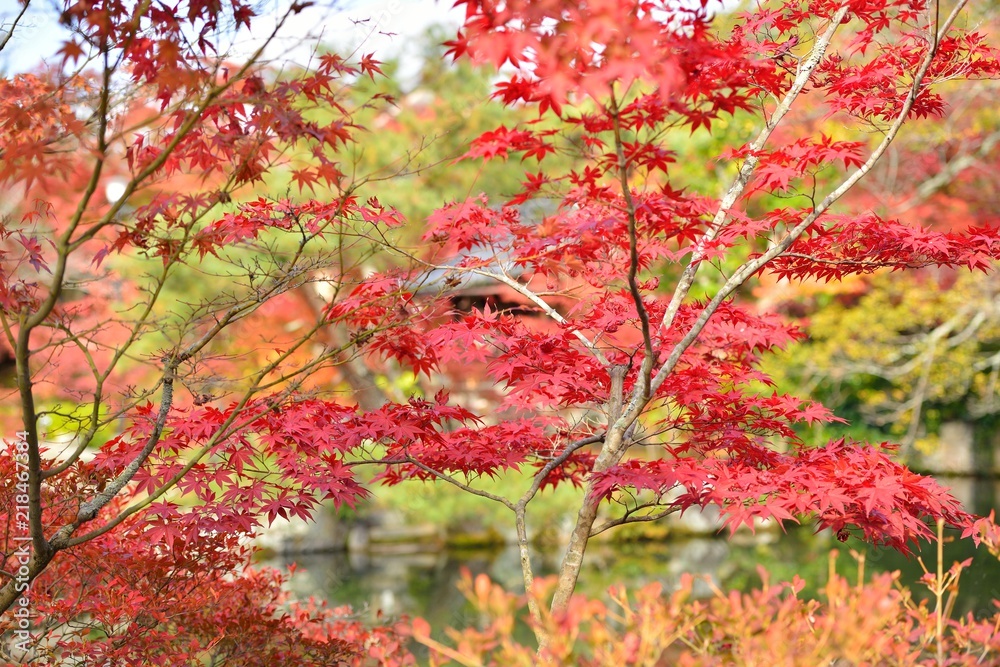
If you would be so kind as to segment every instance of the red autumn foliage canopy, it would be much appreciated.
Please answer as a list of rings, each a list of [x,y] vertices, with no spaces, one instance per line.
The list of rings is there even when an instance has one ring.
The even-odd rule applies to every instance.
[[[880,268],[990,267],[1000,240],[994,221],[941,234],[837,204],[883,155],[906,121],[946,114],[944,83],[998,75],[997,54],[980,33],[957,28],[964,1],[948,16],[925,2],[882,0],[774,3],[737,16],[714,17],[706,6],[644,0],[464,2],[466,23],[450,47],[453,55],[508,68],[494,95],[501,102],[537,110],[538,120],[472,137],[461,160],[527,161],[523,189],[500,202],[477,196],[441,205],[412,247],[393,234],[406,221],[380,199],[381,175],[357,176],[346,161],[364,137],[355,120],[361,108],[389,102],[379,94],[360,103],[347,93],[362,76],[378,77],[380,63],[366,54],[355,64],[328,53],[303,68],[279,72],[262,65],[264,46],[241,63],[219,58],[219,40],[255,20],[250,4],[187,1],[176,13],[158,5],[82,0],[67,5],[62,18],[78,35],[63,48],[64,65],[0,81],[0,181],[21,195],[19,210],[3,220],[0,304],[6,353],[15,362],[18,436],[3,459],[4,562],[0,609],[15,610],[24,598],[49,618],[23,650],[172,662],[174,658],[248,660],[237,649],[288,661],[350,659],[365,632],[320,609],[279,612],[274,574],[225,575],[248,561],[240,540],[279,517],[306,516],[322,501],[351,505],[367,493],[355,470],[376,465],[380,481],[443,480],[510,508],[526,554],[525,510],[540,489],[568,482],[581,488],[580,509],[551,604],[565,611],[590,537],[610,527],[708,505],[719,505],[729,526],[813,516],[820,526],[905,550],[931,533],[925,521],[941,518],[972,533],[972,520],[942,488],[891,460],[891,447],[838,440],[818,449],[804,446],[802,428],[837,419],[816,403],[778,393],[758,366],[762,355],[801,336],[794,327],[740,299],[742,286],[759,275],[834,280]],[[735,117],[760,129],[714,155],[683,154],[691,134],[713,132]],[[359,398],[373,371],[412,370],[418,387],[401,400]],[[503,289],[517,304],[456,310],[454,297],[473,282]],[[504,498],[480,489],[479,478],[520,470],[523,487]],[[693,168],[730,177],[722,192],[709,192],[688,175]],[[455,390],[457,370],[492,385],[475,397]],[[397,646],[385,632],[362,641],[389,655]],[[837,139],[801,120],[819,116],[838,125]],[[60,441],[43,430],[55,418],[71,437]],[[568,169],[548,168],[553,154],[575,155]],[[300,302],[315,306],[301,318],[286,314]],[[532,589],[531,560],[523,556],[525,586]],[[370,271],[374,253],[389,270]]]

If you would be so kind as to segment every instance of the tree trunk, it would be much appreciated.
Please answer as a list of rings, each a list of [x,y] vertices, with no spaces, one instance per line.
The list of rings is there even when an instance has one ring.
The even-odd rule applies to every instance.
[[[622,419],[617,419],[609,430],[600,454],[595,462],[590,480],[586,485],[584,498],[578,514],[577,520],[560,567],[558,583],[552,601],[550,609],[555,613],[564,612],[575,589],[592,528],[597,517],[601,499],[594,496],[594,479],[593,474],[602,472],[619,462],[625,451],[625,427]]]
[[[52,558],[52,554],[39,558],[37,554],[31,553],[29,560],[26,564],[21,564],[20,568],[27,568],[26,572],[20,569],[15,570],[15,577],[0,588],[0,614],[7,613],[22,596],[30,600],[30,583],[46,568]],[[24,588],[24,584],[28,584],[29,588]]]

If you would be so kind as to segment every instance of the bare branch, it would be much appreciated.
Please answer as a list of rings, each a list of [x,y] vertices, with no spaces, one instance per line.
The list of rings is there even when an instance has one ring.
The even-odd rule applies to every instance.
[[[657,502],[650,502],[641,504],[626,511],[624,515],[615,519],[609,520],[591,530],[590,537],[593,537],[605,531],[614,527],[630,523],[646,522],[657,521],[670,515],[680,512],[681,508],[674,506],[665,508],[661,511],[650,514],[637,514],[635,513],[645,509],[649,509],[663,506]]]
[[[604,439],[606,433],[600,433],[586,437],[568,444],[564,450],[557,456],[543,466],[541,470],[535,474],[531,486],[522,496],[518,501],[517,507],[523,509],[538,492],[547,476],[554,470],[561,465],[575,452],[583,447],[600,442]]]
[[[521,569],[530,616],[536,625],[541,621],[541,611],[534,593],[534,578],[533,569],[530,558],[530,551],[527,532],[524,507],[519,504],[514,510],[515,516],[515,522]],[[536,629],[535,634],[540,646],[545,645],[546,635],[541,629]]]
[[[507,499],[480,489],[478,489],[460,481],[452,476],[441,472],[431,468],[407,455],[405,462],[415,466],[422,471],[450,484],[451,484],[464,491],[473,495],[488,499],[503,505],[516,513],[518,511],[515,505]]]
[[[11,23],[9,28],[6,33],[0,41],[0,51],[3,51],[11,39],[18,24],[27,11],[30,5],[30,0],[24,0],[21,10]]]

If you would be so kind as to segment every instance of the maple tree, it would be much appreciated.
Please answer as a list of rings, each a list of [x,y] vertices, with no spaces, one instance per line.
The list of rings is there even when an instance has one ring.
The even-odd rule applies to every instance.
[[[834,207],[878,162],[908,120],[947,113],[938,83],[996,76],[997,55],[981,33],[962,28],[966,6],[875,0],[765,5],[718,22],[704,5],[606,0],[575,4],[558,0],[462,1],[467,20],[448,53],[503,69],[494,97],[535,115],[472,137],[459,161],[521,161],[526,167],[521,190],[498,202],[477,194],[443,206],[428,217],[419,245],[400,242],[401,215],[377,197],[391,174],[360,175],[345,162],[347,148],[363,141],[360,112],[390,102],[382,92],[357,102],[348,92],[359,78],[380,76],[380,63],[368,54],[316,56],[306,68],[268,69],[262,45],[243,59],[226,58],[224,44],[255,18],[250,4],[189,0],[178,10],[152,3],[82,0],[66,5],[62,20],[75,31],[60,53],[62,65],[0,82],[0,180],[23,193],[20,209],[4,219],[0,314],[17,381],[18,431],[3,459],[4,576],[0,592],[6,632],[17,631],[22,598],[49,615],[29,650],[155,661],[246,660],[230,652],[242,645],[282,660],[408,660],[391,631],[367,632],[323,609],[279,608],[279,580],[250,570],[242,540],[278,517],[307,516],[323,501],[351,505],[368,493],[355,471],[376,466],[379,482],[439,481],[496,502],[514,517],[526,591],[533,586],[528,508],[541,491],[564,483],[579,487],[579,510],[550,601],[554,614],[568,610],[589,539],[605,530],[712,504],[720,507],[730,528],[813,515],[820,527],[906,550],[939,518],[978,535],[973,519],[940,486],[893,461],[890,446],[839,441],[807,448],[795,428],[837,419],[817,403],[774,392],[760,356],[802,336],[795,327],[740,300],[740,289],[758,275],[835,280],[877,267],[901,269],[931,265],[988,269],[1000,241],[996,227],[940,232]],[[757,134],[703,160],[705,171],[728,177],[720,196],[678,150],[686,133],[714,133],[729,119],[751,123]],[[372,391],[374,375],[404,368],[419,378],[406,401]],[[801,108],[821,109],[843,127],[835,137],[790,124]],[[503,296],[461,309],[455,297],[485,282]],[[479,481],[508,471],[522,474],[504,495],[482,489]],[[478,396],[450,391],[459,373],[492,381]],[[249,630],[256,623],[276,630],[271,643]],[[544,610],[529,597],[529,612],[540,629]],[[374,255],[388,270],[369,271]]]
[[[358,423],[357,440],[340,440],[340,422],[354,410],[317,390],[340,382],[332,367],[350,362],[355,341],[324,345],[316,334],[339,320],[327,310],[297,327],[271,328],[298,304],[297,294],[319,282],[335,292],[356,282],[372,245],[397,219],[374,199],[355,194],[365,179],[343,174],[339,154],[357,131],[351,119],[360,106],[384,104],[382,96],[351,100],[351,81],[378,73],[378,62],[363,53],[350,63],[333,53],[318,55],[312,68],[283,74],[263,58],[284,23],[307,7],[292,4],[249,52],[235,58],[255,10],[247,3],[190,2],[181,7],[97,2],[66,3],[60,19],[72,34],[51,65],[0,81],[0,178],[20,202],[2,218],[2,314],[4,355],[12,364],[17,388],[4,399],[18,414],[6,414],[3,489],[3,631],[15,660],[65,660],[73,657],[154,664],[278,662],[328,664],[399,652],[391,629],[370,631],[342,611],[285,604],[282,576],[247,569],[253,552],[246,542],[260,523],[293,515],[305,516],[324,499],[351,504],[365,494],[342,455],[358,446],[369,425],[391,421],[391,407]],[[256,190],[290,180],[301,189],[324,186],[325,199],[263,196]],[[368,307],[392,314],[395,294],[373,295]]]
[[[446,363],[479,364],[505,389],[499,406],[514,418],[400,447],[389,447],[389,456],[410,458],[409,477],[440,478],[509,507],[519,528],[526,588],[532,584],[525,525],[527,506],[542,487],[568,481],[583,487],[582,501],[552,599],[553,610],[565,609],[590,537],[629,521],[653,520],[695,506],[719,504],[731,528],[766,518],[786,520],[810,513],[845,540],[853,527],[868,539],[905,549],[911,540],[929,534],[923,519],[943,515],[958,526],[968,522],[957,504],[930,481],[904,470],[880,447],[839,440],[820,448],[803,447],[794,425],[834,419],[819,405],[770,392],[757,364],[760,354],[797,338],[794,327],[736,301],[739,289],[756,275],[832,280],[880,267],[902,269],[928,265],[988,268],[983,258],[995,256],[996,230],[990,227],[945,233],[923,230],[873,214],[830,210],[876,164],[908,119],[942,114],[945,106],[935,81],[995,76],[996,56],[980,34],[953,29],[961,4],[937,21],[934,7],[815,4],[758,9],[734,20],[729,31],[714,27],[705,11],[611,2],[574,6],[544,3],[466,3],[467,22],[452,51],[518,70],[497,85],[497,97],[508,104],[533,105],[542,118],[558,117],[563,128],[501,127],[474,140],[464,159],[511,159],[541,163],[551,151],[579,150],[587,164],[564,173],[528,170],[522,191],[496,206],[471,198],[432,215],[426,240],[441,243],[441,260],[420,257],[440,270],[491,279],[516,292],[550,327],[486,307],[427,330],[431,344],[399,352],[378,342],[376,348],[419,370]],[[734,164],[731,183],[720,197],[675,174],[671,138],[676,132],[708,130],[726,116],[758,118],[759,134],[716,157]],[[472,478],[529,463],[537,467],[522,496],[505,497],[475,489]],[[820,106],[843,126],[839,139],[819,133],[791,138],[786,128],[808,93],[810,113]],[[539,221],[522,220],[516,205],[541,197],[557,199],[558,212]],[[692,293],[700,274],[714,270],[714,276]],[[386,473],[390,482],[408,476],[399,468]],[[870,127],[879,128],[880,141],[868,141]],[[603,500],[613,511],[599,521]]]

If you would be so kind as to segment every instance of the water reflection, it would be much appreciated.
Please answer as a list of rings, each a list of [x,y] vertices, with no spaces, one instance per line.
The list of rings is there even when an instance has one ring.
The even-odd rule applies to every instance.
[[[684,573],[704,576],[708,581],[699,581],[696,593],[710,595],[709,581],[719,588],[744,590],[761,585],[757,567],[763,566],[773,581],[787,581],[798,575],[807,582],[804,595],[818,596],[827,579],[830,551],[837,551],[836,568],[841,575],[857,578],[857,564],[850,551],[865,553],[867,573],[900,570],[902,582],[919,598],[928,598],[927,590],[918,582],[923,572],[919,558],[932,571],[936,566],[936,544],[922,544],[919,552],[908,557],[891,550],[872,548],[853,539],[843,545],[826,533],[815,534],[804,526],[782,533],[739,534],[731,540],[719,537],[626,544],[596,543],[589,548],[577,590],[590,596],[603,596],[610,585],[620,583],[634,588],[656,580],[670,591]],[[292,593],[304,597],[312,595],[328,600],[332,605],[350,604],[374,620],[379,612],[392,618],[403,614],[424,616],[434,628],[466,627],[477,620],[457,588],[463,567],[475,575],[483,572],[512,592],[521,590],[520,564],[517,549],[421,551],[419,545],[396,545],[395,549],[366,553],[324,553],[285,558],[271,564],[287,566],[294,561],[300,568],[291,579]],[[963,575],[955,613],[983,616],[995,613],[994,600],[1000,599],[1000,563],[984,549],[976,549],[971,540],[959,540],[957,534],[948,536],[943,563],[946,569],[954,562],[973,557],[972,565]],[[952,479],[943,481],[972,509],[988,513],[994,499],[1000,497],[995,480]],[[542,550],[532,563],[538,576],[556,573],[560,554],[557,550]]]
[[[461,626],[474,620],[466,617],[469,611],[457,587],[463,567],[475,575],[483,572],[509,590],[521,590],[520,560],[515,547],[494,550],[453,550],[434,552],[310,554],[280,561],[284,565],[294,562],[301,568],[292,578],[292,591],[299,596],[315,595],[327,599],[332,604],[349,604],[374,616],[378,611],[391,616],[404,614],[425,616],[437,628],[439,623]],[[816,560],[817,543],[830,541],[821,537],[809,540],[810,548],[803,550],[800,538],[792,537],[793,545],[776,541],[776,535],[766,535],[751,540],[695,539],[665,543],[597,544],[589,548],[578,590],[589,595],[602,595],[612,583],[623,583],[630,587],[637,587],[653,581],[661,582],[667,589],[673,588],[684,572],[705,576],[716,585],[725,586],[734,581],[749,584],[757,581],[756,564],[762,560],[790,559],[792,554],[799,554],[793,561]],[[553,550],[544,550],[532,561],[536,575],[545,576],[557,572],[559,554]],[[708,595],[711,589],[707,581],[699,581],[697,593]]]

